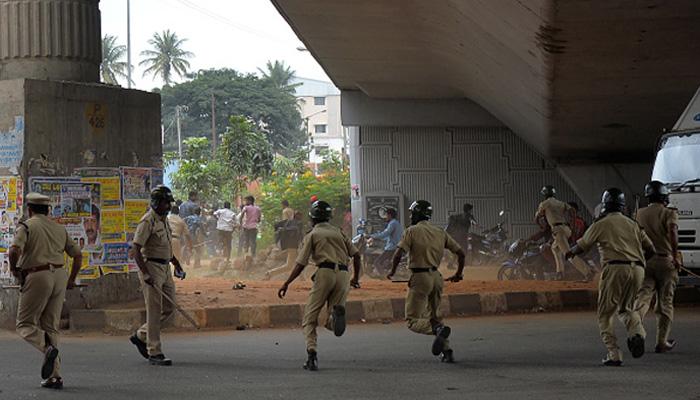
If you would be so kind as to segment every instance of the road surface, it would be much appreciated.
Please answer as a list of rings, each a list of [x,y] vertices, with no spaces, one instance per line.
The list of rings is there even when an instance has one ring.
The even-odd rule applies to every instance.
[[[467,318],[448,320],[453,329],[452,344],[458,360],[454,365],[442,364],[430,354],[431,338],[411,333],[403,324],[350,325],[345,336],[339,339],[324,331],[320,336],[319,363],[321,370],[317,372],[304,371],[301,366],[306,356],[300,329],[278,329],[222,332],[164,334],[164,351],[175,361],[172,367],[149,366],[125,337],[91,336],[66,338],[61,348],[66,389],[59,393],[38,387],[41,355],[11,333],[0,333],[0,399],[197,399],[493,399],[535,399],[540,400],[570,398],[585,399],[700,399],[700,340],[698,333],[700,314],[697,309],[687,308],[678,311],[673,335],[680,343],[674,352],[661,355],[649,353],[637,361],[626,352],[624,368],[600,367],[604,351],[597,332],[594,314],[589,312]],[[653,342],[653,318],[647,318],[646,325]],[[647,350],[653,350],[653,343],[647,343]]]

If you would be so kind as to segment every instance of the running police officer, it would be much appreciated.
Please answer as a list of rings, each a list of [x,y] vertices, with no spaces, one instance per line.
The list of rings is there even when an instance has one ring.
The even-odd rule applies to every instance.
[[[551,228],[553,239],[553,243],[551,247],[555,260],[558,279],[563,279],[565,267],[563,256],[570,250],[569,239],[572,233],[568,220],[574,220],[574,210],[570,205],[555,198],[556,192],[555,188],[550,185],[546,185],[541,189],[541,193],[546,199],[539,204],[535,217],[535,222],[539,224],[542,216],[546,217],[547,222]],[[583,275],[586,280],[590,281],[593,277],[593,273],[588,265],[581,258],[577,257],[571,261],[575,268]]]
[[[674,308],[673,304],[675,289],[678,282],[678,270],[681,264],[678,255],[678,216],[676,210],[668,207],[669,199],[669,190],[664,184],[658,181],[652,181],[645,186],[645,196],[649,201],[649,206],[639,210],[636,217],[637,221],[651,240],[656,250],[656,255],[647,262],[643,284],[636,301],[635,308],[639,313],[642,321],[648,311],[653,297],[657,296],[657,339],[655,351],[661,353],[671,351],[677,342],[668,339],[673,320]]]
[[[603,207],[600,218],[595,221],[573,248],[566,255],[567,259],[589,250],[594,244],[598,245],[603,269],[599,284],[598,303],[598,321],[601,337],[608,351],[607,355],[603,362],[604,366],[622,366],[622,354],[617,344],[617,339],[614,332],[613,319],[616,314],[626,328],[628,335],[627,345],[634,358],[643,356],[646,334],[639,314],[634,308],[634,301],[644,278],[645,261],[654,255],[654,247],[650,239],[636,222],[624,215],[625,199],[623,192],[616,188],[610,188],[605,191],[602,198]]]
[[[60,374],[59,341],[59,323],[65,297],[66,289],[74,287],[76,278],[81,266],[81,252],[79,246],[69,237],[65,227],[48,218],[50,197],[37,193],[29,193],[26,197],[29,219],[19,224],[12,244],[9,250],[10,270],[21,284],[16,328],[19,335],[45,355],[41,370],[42,381],[41,386],[46,388],[63,389],[63,382]],[[64,252],[73,258],[72,268],[69,274],[64,267]]]
[[[360,258],[357,250],[339,228],[329,223],[332,215],[332,208],[327,202],[318,200],[312,204],[309,214],[314,228],[304,237],[300,252],[296,260],[296,265],[289,277],[277,293],[281,299],[285,296],[289,286],[301,273],[311,259],[318,268],[312,278],[313,284],[305,309],[302,325],[307,347],[307,360],[303,368],[314,372],[318,369],[317,352],[317,334],[318,318],[322,307],[326,304],[329,312],[326,328],[334,332],[335,336],[342,336],[346,328],[345,313],[345,305],[350,286],[359,287]],[[353,263],[353,277],[350,281],[348,266],[348,260],[352,257]]]
[[[173,314],[175,309],[173,304],[163,298],[160,291],[175,300],[175,287],[170,269],[170,262],[175,266],[175,276],[184,279],[185,275],[177,258],[173,255],[171,231],[167,218],[168,213],[174,200],[170,188],[160,185],[151,192],[150,210],[142,217],[136,230],[133,242],[133,256],[140,271],[139,275],[142,282],[142,288],[146,305],[146,323],[142,326],[130,337],[130,341],[136,346],[140,354],[153,365],[172,365],[172,361],[164,356],[161,347],[160,333],[162,325],[168,321]]]
[[[443,277],[438,270],[445,248],[456,254],[458,258],[458,269],[454,275],[445,280],[457,283],[462,280],[465,260],[465,252],[451,236],[442,229],[429,223],[432,216],[432,205],[426,200],[417,200],[409,208],[411,220],[411,226],[405,231],[392,260],[392,268],[387,278],[391,280],[394,275],[404,253],[408,253],[410,274],[409,287],[405,305],[405,316],[409,329],[417,333],[435,336],[432,347],[433,356],[441,356],[442,361],[450,363],[454,362],[453,350],[450,348],[448,338],[452,330],[443,324],[439,309],[443,287]]]

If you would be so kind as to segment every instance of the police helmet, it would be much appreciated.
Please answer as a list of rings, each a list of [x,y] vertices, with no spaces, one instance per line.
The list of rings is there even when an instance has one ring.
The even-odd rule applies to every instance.
[[[433,211],[432,206],[428,201],[422,200],[418,200],[413,202],[409,208],[411,215],[411,220],[413,225],[423,220],[430,220],[432,216]]]
[[[161,201],[166,200],[171,203],[174,202],[174,198],[170,189],[166,186],[162,185],[159,185],[151,191],[151,208],[157,208]]]
[[[545,198],[554,197],[556,194],[556,189],[551,185],[547,185],[543,186],[540,192],[542,196],[547,197]]]
[[[652,202],[667,202],[670,192],[667,186],[661,182],[654,180],[645,185],[644,193],[646,197]]]
[[[624,193],[620,189],[612,187],[605,190],[602,197],[603,208],[601,212],[604,214],[612,212],[622,212],[626,204],[625,197]]]
[[[312,204],[308,214],[311,219],[316,222],[326,222],[330,220],[332,216],[333,209],[330,204],[326,202],[321,200],[317,200]]]

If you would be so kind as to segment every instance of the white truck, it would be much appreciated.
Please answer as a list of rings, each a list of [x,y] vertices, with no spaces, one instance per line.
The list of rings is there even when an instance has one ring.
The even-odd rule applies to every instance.
[[[670,202],[673,207],[677,208],[679,217],[679,249],[682,253],[684,266],[700,275],[700,88],[698,90],[672,130],[661,137],[658,146],[658,150],[653,170],[652,179],[666,183],[671,191]]]

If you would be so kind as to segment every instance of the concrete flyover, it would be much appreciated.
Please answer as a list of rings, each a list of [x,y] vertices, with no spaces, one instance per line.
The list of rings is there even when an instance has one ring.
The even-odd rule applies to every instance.
[[[450,103],[431,120],[409,122],[411,127],[491,127],[482,116],[485,110],[551,165],[585,204],[592,210],[603,185],[617,185],[634,194],[648,177],[655,143],[662,129],[671,127],[700,83],[700,40],[700,1],[680,0],[669,2],[614,0],[608,1],[550,0],[517,1],[445,0],[427,2],[416,0],[371,1],[309,0],[271,0],[343,93],[343,123],[363,127],[404,127],[416,114],[416,101]],[[376,118],[386,101],[392,102],[391,115]],[[457,101],[465,103],[461,118],[451,118]],[[365,105],[375,101],[374,115]],[[473,114],[477,122],[463,123]],[[396,102],[406,104],[402,114]],[[484,109],[474,114],[474,104]]]

